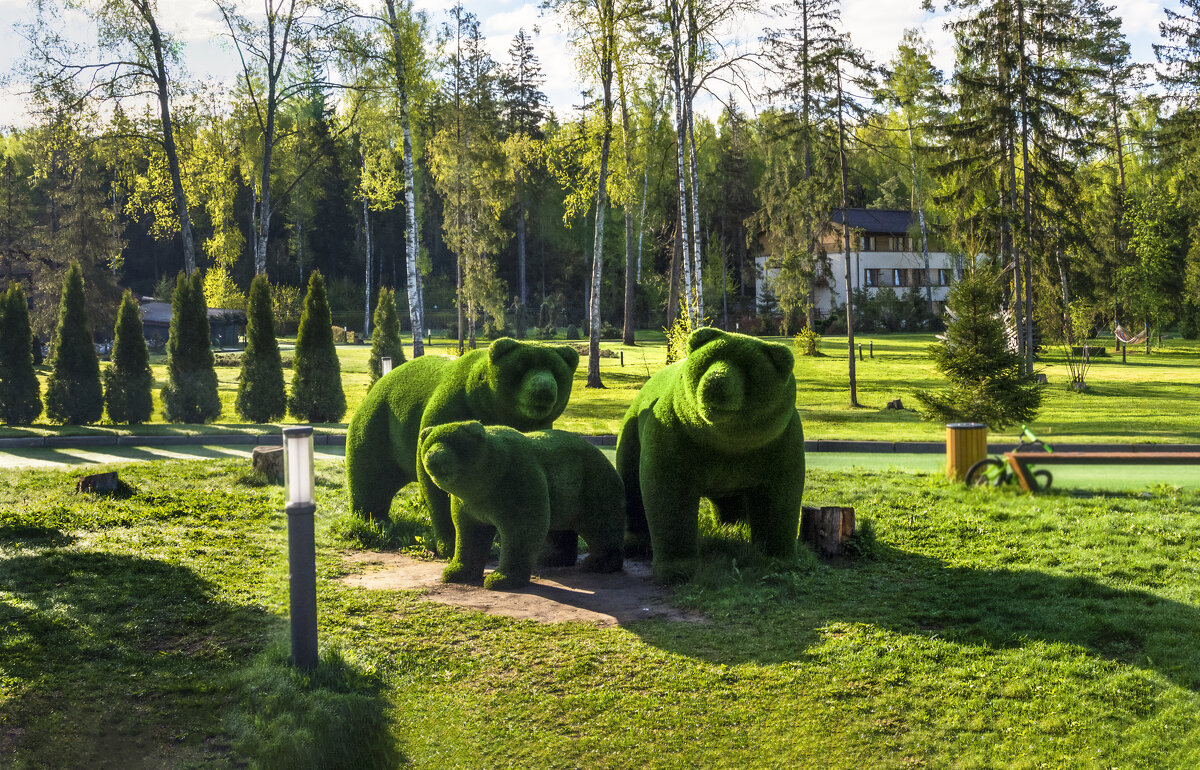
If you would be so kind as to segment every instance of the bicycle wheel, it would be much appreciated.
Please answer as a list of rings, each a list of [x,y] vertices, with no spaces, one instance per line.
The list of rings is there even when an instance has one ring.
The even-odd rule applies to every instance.
[[[969,468],[965,477],[966,486],[1001,486],[1007,479],[1007,472],[1004,462],[998,458],[990,457],[977,462]]]
[[[1045,491],[1050,489],[1053,481],[1053,476],[1049,470],[1041,469],[1033,472],[1032,476],[1038,483],[1037,491]]]

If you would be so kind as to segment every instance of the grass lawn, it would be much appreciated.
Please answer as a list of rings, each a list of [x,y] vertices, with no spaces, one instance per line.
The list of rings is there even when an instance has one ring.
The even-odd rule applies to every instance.
[[[76,471],[0,469],[0,766],[16,768],[245,766],[286,767],[475,767],[1042,766],[1193,767],[1200,763],[1200,494],[1164,486],[1104,496],[1022,495],[1006,490],[969,490],[929,473],[811,470],[806,503],[853,505],[872,531],[853,558],[830,564],[806,556],[794,567],[762,562],[747,548],[745,531],[706,522],[703,567],[694,582],[677,590],[674,601],[711,619],[708,625],[646,621],[611,630],[580,624],[540,625],[422,602],[414,591],[369,591],[333,581],[346,572],[342,548],[375,536],[346,517],[340,462],[318,463],[318,569],[322,663],[311,677],[286,667],[286,563],[281,491],[248,475],[244,458],[121,465],[128,490],[117,500],[74,495]],[[428,531],[411,496],[397,501],[390,545],[416,552]]]
[[[1067,370],[1060,349],[1048,348],[1038,366],[1049,378],[1043,409],[1032,427],[1050,442],[1137,442],[1200,443],[1200,342],[1172,339],[1148,356],[1139,351],[1129,354],[1128,364],[1121,364],[1119,356],[1097,359],[1088,376],[1089,391],[1079,394],[1066,390]],[[913,390],[943,387],[944,379],[937,373],[926,352],[934,338],[931,334],[861,336],[864,347],[874,342],[874,356],[856,364],[860,409],[849,409],[845,337],[824,337],[820,357],[797,357],[798,403],[808,439],[859,439],[893,441],[944,440],[944,427],[924,420],[914,409]],[[593,435],[615,433],[632,397],[653,372],[664,366],[665,351],[662,333],[643,332],[636,348],[605,341],[602,346],[624,356],[600,359],[605,389],[586,389],[586,359],[581,360],[569,406],[555,427]],[[0,437],[64,433],[79,434],[135,433],[145,435],[276,431],[278,427],[240,424],[233,410],[238,368],[217,367],[223,411],[220,423],[209,426],[162,424],[159,403],[154,422],[131,429],[124,426],[58,427],[43,422],[27,428],[0,427]],[[368,345],[338,345],[349,417],[368,390]],[[454,346],[451,341],[435,338],[431,353],[448,355]],[[161,358],[155,360],[156,392],[166,381],[165,367]],[[886,402],[900,397],[907,409],[886,410]],[[319,426],[324,431],[341,432],[344,423]],[[285,355],[290,352],[292,340],[281,341]],[[1112,339],[1093,343],[1111,347]]]

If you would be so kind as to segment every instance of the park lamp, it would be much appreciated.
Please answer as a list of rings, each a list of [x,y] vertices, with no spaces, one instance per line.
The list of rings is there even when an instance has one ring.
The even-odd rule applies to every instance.
[[[390,357],[386,356],[381,358],[381,370],[383,375],[388,374],[392,369],[392,358]]]
[[[311,669],[318,663],[316,596],[314,517],[316,511],[314,492],[313,430],[311,426],[283,427],[285,463],[286,512],[288,520],[288,550],[291,641],[293,663],[300,668]]]

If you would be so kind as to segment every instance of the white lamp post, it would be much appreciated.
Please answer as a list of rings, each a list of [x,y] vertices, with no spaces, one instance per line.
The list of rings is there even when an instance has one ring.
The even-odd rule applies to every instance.
[[[294,665],[310,669],[316,666],[318,656],[317,641],[314,516],[315,512],[313,456],[313,434],[311,426],[283,427],[285,459],[286,512],[288,519],[290,618],[292,655]]]
[[[381,358],[381,370],[383,375],[388,374],[392,369],[392,358],[386,356]]]

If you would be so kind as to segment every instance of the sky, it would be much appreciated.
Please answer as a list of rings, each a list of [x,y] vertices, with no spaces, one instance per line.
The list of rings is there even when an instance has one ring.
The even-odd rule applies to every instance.
[[[539,10],[539,3],[528,0],[463,0],[464,7],[477,15],[491,54],[500,62],[508,61],[507,49],[518,29],[541,29],[533,43],[547,79],[544,87],[551,105],[560,116],[567,115],[580,100],[581,83],[567,40],[558,19]],[[949,73],[954,62],[950,37],[943,27],[947,15],[922,11],[921,0],[842,0],[842,17],[856,44],[865,49],[876,61],[885,62],[891,58],[906,28],[920,28],[935,47],[936,64]],[[225,25],[211,0],[158,0],[161,26],[175,33],[186,46],[184,54],[190,75],[222,82],[232,81],[238,71],[237,58],[221,36]],[[1158,38],[1158,23],[1164,18],[1163,7],[1177,7],[1176,0],[1110,0],[1121,18],[1136,61],[1154,62],[1152,45]],[[33,19],[30,0],[0,0],[0,74],[10,73],[27,46],[13,27]],[[11,79],[0,87],[0,126],[20,126],[26,123],[20,83]],[[754,46],[769,18],[770,2],[762,2],[762,13],[729,33],[732,40],[743,46]],[[427,13],[434,28],[448,19],[446,11],[453,3],[442,0],[414,0],[417,8]],[[63,16],[63,29],[73,38],[87,38],[89,30],[79,13]],[[710,99],[700,108],[710,112],[720,108]]]

